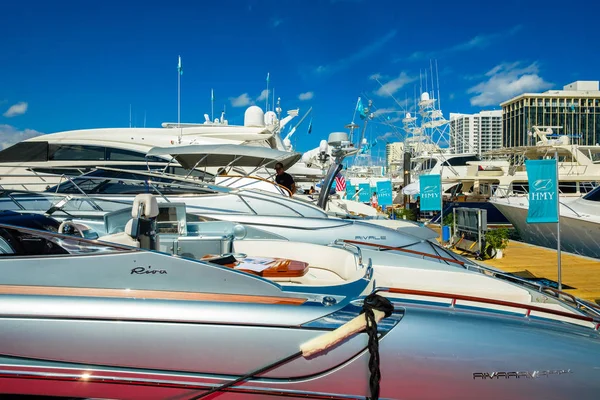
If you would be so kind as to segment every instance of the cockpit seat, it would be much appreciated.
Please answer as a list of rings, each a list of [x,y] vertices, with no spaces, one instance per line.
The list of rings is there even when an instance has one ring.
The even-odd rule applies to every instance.
[[[157,250],[159,247],[159,240],[156,229],[156,219],[159,213],[158,203],[155,197],[150,194],[138,194],[134,200],[132,208],[132,218],[126,223],[124,232],[103,236],[100,240],[115,243],[152,250]]]

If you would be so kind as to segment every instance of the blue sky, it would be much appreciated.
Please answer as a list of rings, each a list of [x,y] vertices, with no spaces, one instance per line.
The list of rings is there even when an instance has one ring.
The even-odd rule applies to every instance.
[[[0,33],[4,40],[0,54],[0,140],[4,145],[37,134],[84,128],[128,126],[130,103],[135,126],[160,126],[161,121],[177,121],[177,56],[182,56],[184,72],[182,79],[182,122],[203,122],[203,113],[210,113],[210,89],[215,91],[215,117],[225,106],[230,123],[242,123],[245,108],[254,102],[264,108],[265,75],[270,72],[270,83],[285,110],[299,107],[301,115],[313,106],[313,131],[307,135],[308,119],[292,138],[297,150],[304,151],[314,147],[332,131],[340,131],[351,120],[358,95],[373,100],[378,115],[400,127],[398,111],[411,106],[415,91],[419,92],[419,72],[429,70],[431,60],[437,60],[442,109],[447,118],[450,112],[470,112],[498,108],[501,101],[521,93],[558,88],[574,80],[600,80],[597,21],[600,6],[590,2],[558,7],[549,2],[507,0],[500,2],[462,1],[417,2],[348,0],[223,0],[216,2],[54,1],[25,1],[3,3]],[[369,137],[396,141],[403,132],[387,125],[382,118],[376,118],[368,130]]]

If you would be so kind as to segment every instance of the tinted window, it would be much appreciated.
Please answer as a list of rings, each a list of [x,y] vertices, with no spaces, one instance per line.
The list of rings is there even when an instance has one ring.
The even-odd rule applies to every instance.
[[[106,150],[106,159],[112,161],[140,161],[145,162],[146,160],[150,162],[159,162],[166,163],[167,161],[158,157],[152,156],[146,157],[145,153],[133,151],[113,148],[108,147]]]
[[[67,167],[59,168],[61,167],[53,168],[39,168],[31,168],[31,170],[39,173],[46,174],[67,175],[74,176],[82,174],[88,172],[93,169],[91,167],[71,168],[65,168]]]
[[[590,201],[596,201],[596,202],[600,201],[600,187],[597,188],[584,196],[583,199]]]
[[[145,161],[145,154],[137,152],[126,150],[110,148],[106,148],[106,159],[112,161]]]
[[[472,156],[455,157],[445,161],[443,165],[448,166],[446,165],[457,166],[466,166],[467,162],[478,161],[479,161],[478,157],[474,155]]]
[[[0,162],[30,162],[41,161],[43,162],[48,160],[48,142],[21,142],[1,151],[0,152]]]
[[[97,146],[71,145],[61,145],[51,144],[49,148],[49,160],[55,160],[90,161],[105,160],[105,147]]]

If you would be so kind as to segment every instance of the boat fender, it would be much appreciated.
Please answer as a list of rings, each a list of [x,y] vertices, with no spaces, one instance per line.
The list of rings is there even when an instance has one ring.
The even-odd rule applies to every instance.
[[[370,354],[369,364],[370,376],[369,384],[371,395],[368,400],[379,400],[379,384],[381,376],[379,368],[379,350],[377,330],[377,323],[394,312],[393,304],[386,298],[373,293],[365,298],[361,314],[333,331],[308,341],[300,346],[300,351],[224,384],[189,399],[194,400],[204,398],[212,394],[226,389],[239,383],[252,378],[302,356],[306,358],[324,351],[351,336],[365,330],[369,336],[368,347]]]

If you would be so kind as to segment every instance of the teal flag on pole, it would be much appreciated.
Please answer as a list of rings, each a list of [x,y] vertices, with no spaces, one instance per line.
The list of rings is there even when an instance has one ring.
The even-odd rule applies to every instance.
[[[441,193],[442,195],[441,175],[422,175],[419,177],[420,193],[420,211],[440,211],[442,208],[442,200]]]
[[[557,167],[555,159],[546,159],[542,160],[525,160],[527,174],[528,178],[529,192],[528,198],[529,202],[529,206],[527,218],[527,223],[555,223],[559,222],[558,207],[558,192]]]
[[[356,193],[356,187],[353,185],[349,183],[348,182],[346,189],[346,198],[349,200],[357,200],[359,199],[355,198],[354,197]]]
[[[360,183],[359,186],[359,190],[360,190],[358,198],[359,202],[361,202],[365,203],[369,202],[371,197],[370,184],[368,183]]]
[[[377,189],[377,193],[378,203],[381,206],[388,206],[392,205],[393,201],[392,192],[392,185],[390,180],[386,180],[384,181],[378,181],[376,185]]]
[[[357,109],[361,118],[362,119],[366,118],[365,108],[364,107],[362,101],[363,100],[359,97],[357,104]]]

